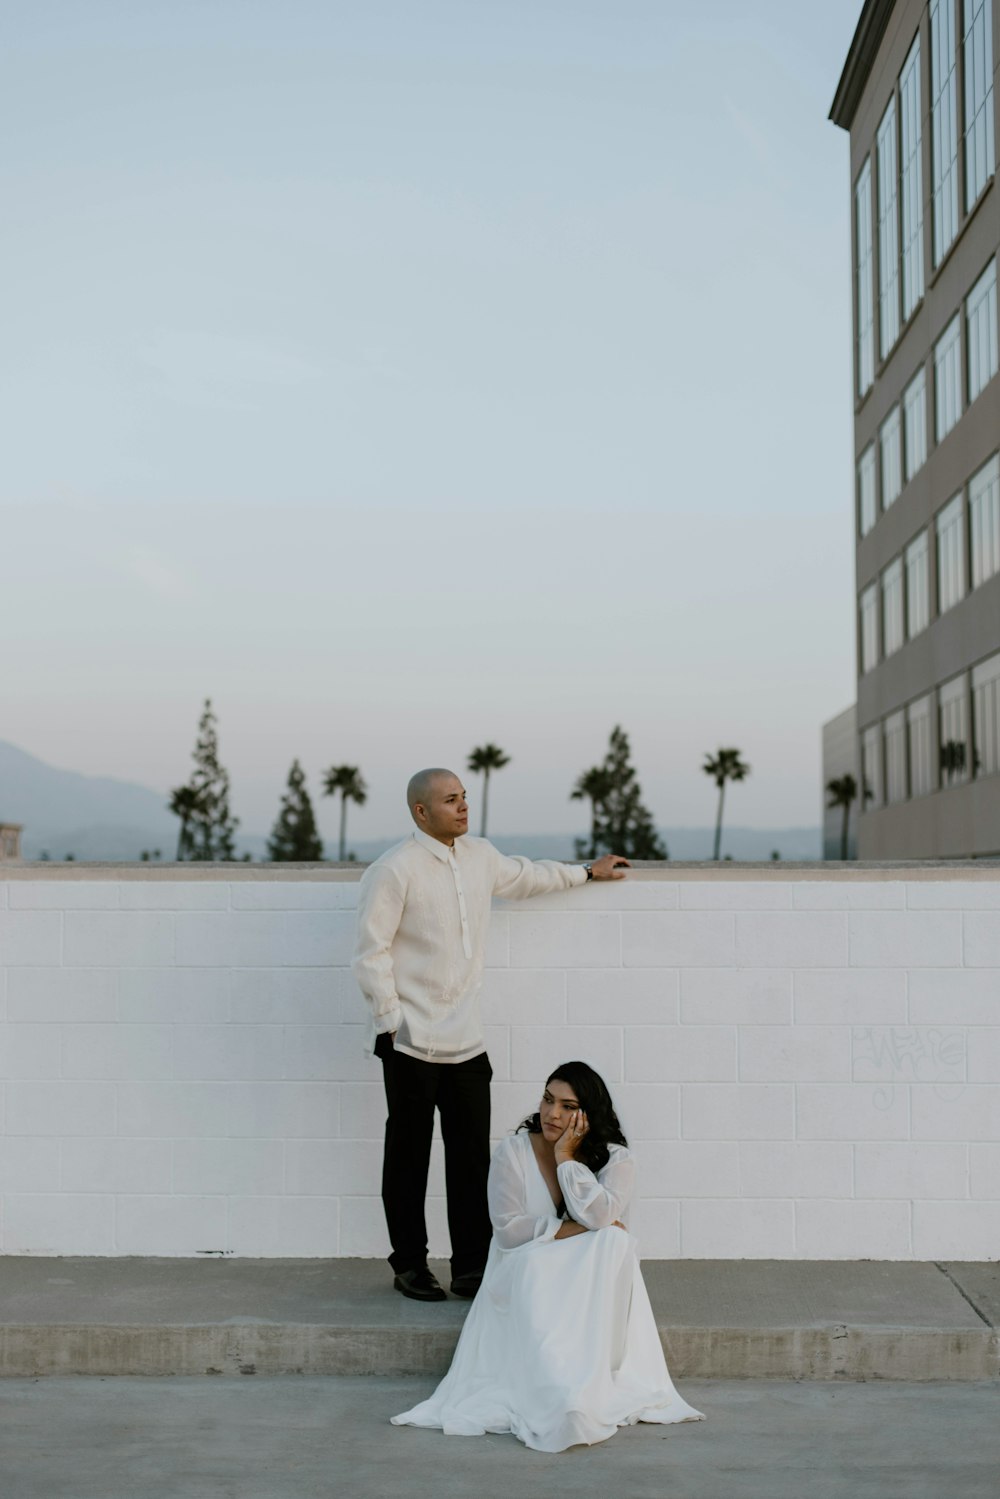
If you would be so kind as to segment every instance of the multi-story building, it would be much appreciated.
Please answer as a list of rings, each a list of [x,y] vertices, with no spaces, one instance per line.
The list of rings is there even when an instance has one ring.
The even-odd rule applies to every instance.
[[[994,181],[997,150],[995,83],[1000,61],[1000,0],[865,0],[829,117],[850,134],[853,267],[858,760],[866,792],[858,823],[858,853],[863,859],[1000,855],[1000,380],[998,376],[997,260],[1000,243],[1000,190]]]
[[[21,847],[20,836],[23,828],[19,825],[0,821],[0,863],[19,861],[21,856]]]

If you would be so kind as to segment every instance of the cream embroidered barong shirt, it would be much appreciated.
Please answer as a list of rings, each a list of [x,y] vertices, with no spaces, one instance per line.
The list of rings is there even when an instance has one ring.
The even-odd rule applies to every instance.
[[[365,871],[359,886],[358,928],[353,970],[374,1019],[374,1034],[395,1031],[394,1049],[424,1060],[455,1064],[480,1054],[485,1046],[479,999],[493,896],[515,900],[587,883],[583,867],[503,855],[486,840],[464,835],[451,847],[417,829],[409,837],[385,853]]]

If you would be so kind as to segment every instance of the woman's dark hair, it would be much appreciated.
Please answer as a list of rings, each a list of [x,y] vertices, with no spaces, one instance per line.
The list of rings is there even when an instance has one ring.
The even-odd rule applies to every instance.
[[[596,1173],[608,1163],[610,1144],[628,1145],[615,1111],[609,1091],[602,1077],[586,1063],[581,1061],[570,1061],[555,1068],[546,1079],[546,1087],[555,1079],[560,1079],[570,1086],[587,1118],[589,1128],[574,1157]],[[540,1114],[536,1112],[522,1121],[517,1132],[524,1130],[532,1134],[541,1134]]]

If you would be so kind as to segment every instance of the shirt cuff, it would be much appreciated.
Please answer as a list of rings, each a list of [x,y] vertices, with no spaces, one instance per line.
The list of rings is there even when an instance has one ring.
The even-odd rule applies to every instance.
[[[581,865],[569,866],[574,869],[577,877],[574,883],[580,885],[588,883],[588,876],[585,868]]]
[[[402,1018],[400,1008],[385,1012],[374,1019],[376,1034],[398,1031]]]

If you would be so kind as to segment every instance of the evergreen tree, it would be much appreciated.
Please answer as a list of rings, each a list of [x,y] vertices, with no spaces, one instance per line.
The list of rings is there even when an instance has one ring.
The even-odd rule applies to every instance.
[[[205,700],[194,753],[195,769],[188,784],[171,792],[170,811],[182,818],[177,859],[231,861],[235,859],[235,831],[239,824],[229,811],[229,775],[219,763],[216,721],[210,700]]]
[[[589,839],[580,838],[574,839],[576,858],[593,860],[598,854],[599,821],[602,807],[610,789],[610,782],[606,769],[601,766],[595,766],[580,775],[570,795],[570,799],[582,800],[587,799],[591,804],[591,827]]]
[[[273,861],[313,861],[323,859],[323,846],[317,830],[312,803],[305,785],[305,775],[297,759],[293,763],[288,776],[287,790],[282,799],[280,810],[267,845],[269,858]]]
[[[641,860],[663,860],[670,857],[658,834],[651,814],[642,802],[641,791],[634,767],[630,764],[630,741],[621,726],[616,726],[610,737],[609,750],[602,765],[594,769],[606,779],[591,784],[603,789],[603,795],[593,799],[592,848],[595,855],[604,852]],[[587,772],[576,784],[579,788],[594,772]]]
[[[193,844],[191,828],[192,820],[198,809],[198,795],[193,785],[185,785],[175,789],[171,794],[169,810],[180,819],[180,825],[176,855],[176,860],[180,862],[193,857]]]

